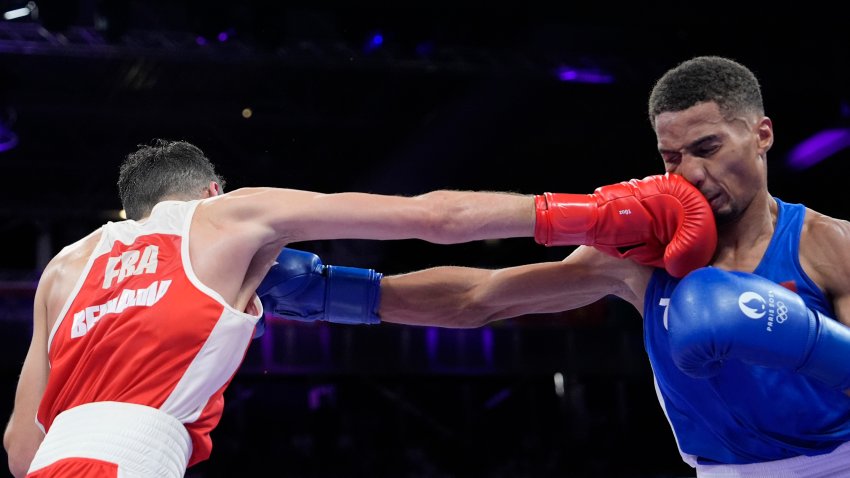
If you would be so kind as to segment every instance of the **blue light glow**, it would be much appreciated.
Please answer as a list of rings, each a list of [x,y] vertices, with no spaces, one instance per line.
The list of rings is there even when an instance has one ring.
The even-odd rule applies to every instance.
[[[568,82],[600,84],[609,84],[614,82],[614,75],[598,70],[583,69],[564,66],[555,70],[556,77],[561,81]]]
[[[850,146],[850,128],[839,128],[826,130],[819,132],[805,140],[796,146],[788,155],[787,164],[790,168],[800,170],[808,168],[833,155],[839,151]]]

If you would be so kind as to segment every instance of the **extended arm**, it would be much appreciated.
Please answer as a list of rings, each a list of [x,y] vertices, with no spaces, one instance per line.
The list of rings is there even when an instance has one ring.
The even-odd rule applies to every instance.
[[[35,419],[38,407],[46,385],[48,373],[47,352],[47,330],[46,311],[43,288],[40,283],[36,293],[34,307],[34,319],[32,340],[24,362],[16,391],[13,412],[5,430],[3,443],[8,456],[8,466],[13,476],[20,478],[24,476],[44,436],[42,431],[36,426]]]
[[[418,239],[445,244],[497,238],[532,237],[545,245],[592,245],[609,254],[632,259],[641,264],[665,267],[675,276],[681,276],[690,270],[705,265],[713,255],[716,242],[716,232],[712,213],[704,197],[680,175],[662,175],[600,187],[592,194],[547,194],[537,196],[495,192],[437,191],[414,197],[408,197],[355,193],[323,194],[304,191],[268,188],[243,189],[209,200],[208,206],[216,211],[208,216],[214,222],[230,218],[240,231],[254,232],[259,246],[270,244],[284,245],[292,242],[346,238],[353,239]]]
[[[493,321],[533,313],[547,313],[574,309],[594,302],[609,294],[623,298],[642,310],[642,298],[652,269],[627,260],[613,258],[588,247],[580,247],[563,261],[533,264],[494,270],[458,267],[438,267],[406,274],[384,277],[381,284],[381,302],[379,313],[382,321],[413,325],[427,325],[457,328],[477,327]]]
[[[209,205],[215,208],[215,217],[229,218],[247,228],[254,228],[262,243],[291,242],[348,238],[385,240],[417,238],[436,243],[454,243],[493,238],[532,237],[534,225],[534,196],[508,193],[453,191],[436,191],[413,197],[355,193],[326,194],[288,189],[266,188],[249,188],[237,190],[210,200]]]

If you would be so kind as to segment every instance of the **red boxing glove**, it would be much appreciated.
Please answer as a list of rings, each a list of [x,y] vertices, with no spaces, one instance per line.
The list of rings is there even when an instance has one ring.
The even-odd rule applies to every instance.
[[[714,253],[717,241],[716,227],[710,206],[700,192],[682,177],[668,173],[597,188],[593,194],[570,194],[548,193],[536,196],[535,242],[549,246],[568,245],[590,245],[612,256],[631,259],[641,264],[665,268],[673,277],[681,278],[691,271],[708,264]]]

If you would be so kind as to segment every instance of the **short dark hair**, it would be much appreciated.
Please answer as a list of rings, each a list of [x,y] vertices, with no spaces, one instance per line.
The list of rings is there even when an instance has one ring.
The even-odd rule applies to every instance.
[[[674,68],[667,71],[654,85],[649,98],[649,119],[654,129],[655,119],[660,113],[682,111],[703,102],[715,102],[724,118],[731,119],[739,115],[747,113],[761,115],[765,114],[760,85],[752,71],[734,60],[717,56],[699,56],[683,62]]]
[[[212,180],[224,187],[224,180],[216,174],[214,166],[199,148],[185,141],[172,141],[161,139],[154,139],[150,145],[138,145],[138,150],[127,155],[121,165],[118,182],[119,193],[127,218],[136,220],[146,217],[157,203],[170,196],[189,199],[198,197],[199,192],[205,189]]]

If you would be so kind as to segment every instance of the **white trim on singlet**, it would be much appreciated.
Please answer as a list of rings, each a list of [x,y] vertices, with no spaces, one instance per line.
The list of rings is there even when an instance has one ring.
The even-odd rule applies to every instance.
[[[239,310],[230,305],[219,292],[214,290],[202,282],[197,276],[192,266],[189,250],[190,234],[189,236],[193,216],[200,200],[186,202],[185,205],[188,210],[181,225],[179,234],[183,239],[181,245],[181,253],[183,264],[183,268],[189,281],[197,288],[204,293],[217,301],[231,313],[236,315],[241,316],[250,322],[253,327],[257,322],[263,315],[261,302],[255,293],[252,300],[255,306],[259,306],[259,313],[255,316]]]
[[[160,214],[174,219],[174,211],[180,211],[184,218],[179,226],[179,234],[182,238],[181,245],[181,254],[184,273],[192,285],[218,303],[223,307],[222,316],[217,322],[210,334],[161,407],[165,411],[184,423],[192,423],[200,417],[207,403],[198,403],[195,397],[202,396],[210,397],[228,382],[244,358],[244,353],[222,354],[222,351],[246,351],[257,322],[263,315],[262,305],[255,293],[252,300],[258,314],[254,315],[235,309],[217,292],[200,281],[192,267],[189,250],[189,235],[194,213],[200,200],[185,202],[178,202],[173,208]],[[242,329],[242,333],[233,333],[233,328]],[[214,378],[211,374],[211,370],[216,372]]]
[[[697,465],[697,478],[845,478],[850,476],[850,442],[843,444],[828,454],[809,456],[799,456],[786,459],[767,462],[739,465]]]
[[[663,412],[673,433],[677,448],[684,462],[692,467],[697,466],[697,456],[685,453],[682,451],[678,437],[669,417],[663,396],[659,388],[657,380],[653,373],[653,382],[656,393]]]

